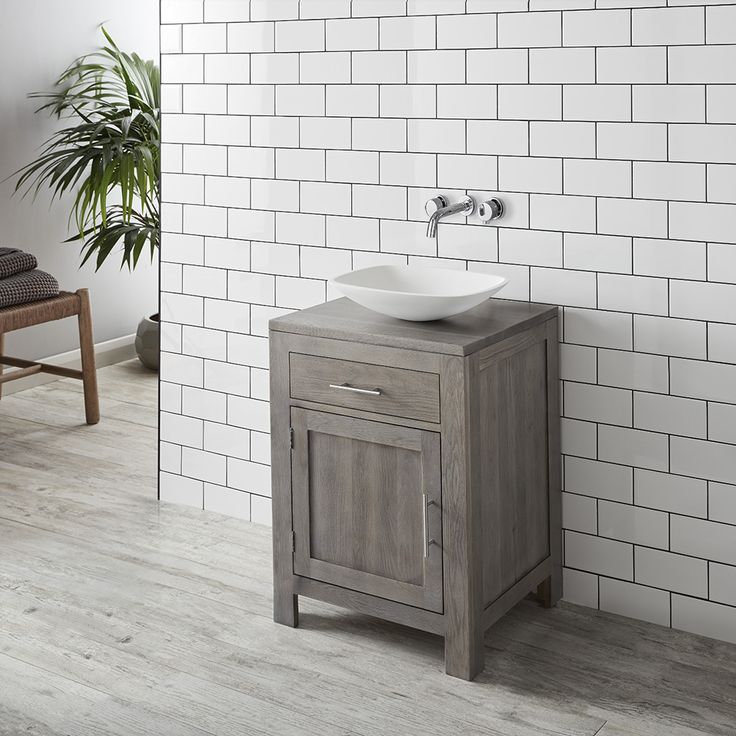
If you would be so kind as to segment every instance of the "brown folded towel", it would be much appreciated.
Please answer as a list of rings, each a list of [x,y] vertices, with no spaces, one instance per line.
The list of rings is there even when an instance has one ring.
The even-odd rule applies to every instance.
[[[58,296],[59,292],[59,285],[55,278],[48,273],[38,270],[31,270],[5,278],[0,279],[0,308],[29,303]]]
[[[33,255],[24,252],[18,249],[6,247],[0,247],[0,280],[17,274],[35,269],[38,265],[37,260]]]

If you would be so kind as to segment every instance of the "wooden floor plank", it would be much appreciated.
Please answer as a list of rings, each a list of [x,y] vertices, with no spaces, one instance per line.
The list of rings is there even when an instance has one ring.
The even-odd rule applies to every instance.
[[[103,417],[97,428],[83,425],[80,384],[63,380],[0,400],[0,735],[149,736],[225,736],[250,733],[260,736],[435,736],[733,736],[736,730],[736,650],[734,646],[635,621],[565,605],[549,612],[526,600],[492,628],[486,639],[486,671],[472,684],[444,676],[441,638],[304,599],[299,630],[278,626],[271,621],[271,530],[217,514],[155,502],[156,378],[133,362],[100,370]]]

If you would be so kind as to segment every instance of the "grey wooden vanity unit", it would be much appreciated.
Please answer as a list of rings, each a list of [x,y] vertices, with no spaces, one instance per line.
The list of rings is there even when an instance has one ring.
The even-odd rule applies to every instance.
[[[560,467],[558,391],[558,324],[556,307],[493,299],[457,317],[430,323],[405,322],[376,314],[344,298],[275,319],[270,322],[275,621],[296,627],[300,594],[443,635],[447,673],[470,680],[484,668],[483,637],[486,629],[534,589],[545,606],[555,605],[561,594]]]

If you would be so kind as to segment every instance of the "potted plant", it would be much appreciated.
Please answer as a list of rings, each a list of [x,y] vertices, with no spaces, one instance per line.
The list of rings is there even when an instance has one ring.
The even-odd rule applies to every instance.
[[[160,72],[155,63],[121,51],[103,26],[106,44],[96,52],[76,59],[61,75],[50,92],[34,93],[29,97],[45,101],[35,112],[46,112],[69,123],[45,143],[38,157],[17,172],[16,191],[36,194],[44,187],[50,188],[54,199],[70,192],[75,193],[69,219],[74,221],[76,233],[65,242],[81,242],[82,264],[93,259],[97,270],[115,250],[122,255],[121,267],[135,268],[144,250],[153,258],[160,245],[159,193],[160,189]],[[158,314],[141,321],[136,340],[136,349],[142,362],[152,369],[158,369]]]

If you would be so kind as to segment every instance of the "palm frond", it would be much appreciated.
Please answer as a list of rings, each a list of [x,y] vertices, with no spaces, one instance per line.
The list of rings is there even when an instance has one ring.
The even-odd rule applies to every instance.
[[[43,145],[37,158],[15,173],[17,193],[35,196],[44,188],[50,189],[53,200],[74,191],[70,220],[74,222],[77,232],[68,242],[82,241],[83,264],[95,255],[98,269],[117,245],[122,247],[122,264],[134,268],[146,244],[154,251],[158,246],[160,171],[160,72],[155,63],[121,51],[103,26],[105,43],[99,50],[76,60],[59,77],[52,91],[30,94],[31,98],[42,101],[36,112],[44,112],[66,122],[65,126],[53,134]]]

